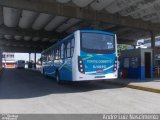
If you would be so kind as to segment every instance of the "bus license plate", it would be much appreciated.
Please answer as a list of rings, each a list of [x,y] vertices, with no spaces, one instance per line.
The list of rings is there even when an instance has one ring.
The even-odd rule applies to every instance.
[[[105,76],[95,76],[95,78],[105,78]]]

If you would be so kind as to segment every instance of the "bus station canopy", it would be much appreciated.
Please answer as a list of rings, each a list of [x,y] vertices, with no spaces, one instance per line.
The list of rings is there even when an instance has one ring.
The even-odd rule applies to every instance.
[[[160,34],[160,0],[0,0],[0,48],[5,51],[14,52],[40,52],[58,40],[62,38],[76,30],[81,29],[92,29],[108,31],[116,33],[118,37],[118,43],[123,43],[132,44],[138,39],[150,37],[150,31],[156,35]]]

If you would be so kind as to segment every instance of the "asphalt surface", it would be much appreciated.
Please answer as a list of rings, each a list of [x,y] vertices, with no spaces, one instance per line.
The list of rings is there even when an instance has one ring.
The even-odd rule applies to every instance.
[[[26,114],[32,113],[43,114],[43,113],[47,114],[54,113],[109,113],[160,113],[160,94],[137,90],[118,86],[109,84],[105,81],[84,82],[72,83],[64,83],[63,85],[59,85],[52,79],[43,77],[39,72],[30,70],[16,69],[5,69],[2,74],[0,78],[0,113],[28,113]]]

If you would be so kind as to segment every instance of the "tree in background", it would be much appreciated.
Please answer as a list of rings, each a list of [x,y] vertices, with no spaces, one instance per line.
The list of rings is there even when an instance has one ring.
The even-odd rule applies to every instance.
[[[128,49],[128,45],[124,44],[118,44],[117,49],[118,47],[118,56],[122,55],[121,54],[121,51],[127,50]]]

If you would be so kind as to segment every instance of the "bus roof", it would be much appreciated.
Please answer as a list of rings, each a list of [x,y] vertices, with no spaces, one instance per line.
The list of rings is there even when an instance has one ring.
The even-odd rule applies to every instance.
[[[73,33],[67,36],[60,41],[54,44],[45,50],[43,52],[42,50],[42,54],[50,49],[58,44],[59,44],[68,38],[71,38],[69,37],[73,36],[74,33],[78,31],[83,32],[97,33],[103,34],[114,35],[115,35],[115,33],[109,32],[98,30],[78,30]]]

